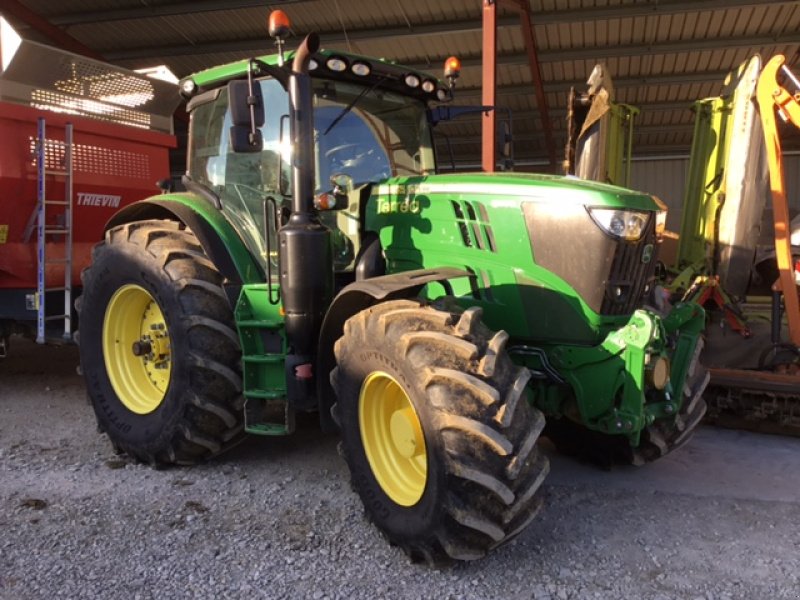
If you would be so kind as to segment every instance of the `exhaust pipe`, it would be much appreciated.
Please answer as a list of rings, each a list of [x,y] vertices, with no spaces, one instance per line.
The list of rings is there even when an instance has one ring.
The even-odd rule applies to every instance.
[[[332,300],[334,285],[332,238],[331,231],[321,223],[313,205],[315,171],[314,166],[314,139],[312,85],[308,69],[311,55],[319,49],[319,37],[313,33],[308,35],[296,51],[289,80],[290,116],[293,153],[292,162],[292,210],[287,223],[278,231],[280,280],[285,318],[285,328],[289,353],[296,356],[286,362],[292,372],[287,374],[287,382],[291,389],[293,380],[309,378],[309,369],[295,367],[314,363],[319,334],[324,316]]]

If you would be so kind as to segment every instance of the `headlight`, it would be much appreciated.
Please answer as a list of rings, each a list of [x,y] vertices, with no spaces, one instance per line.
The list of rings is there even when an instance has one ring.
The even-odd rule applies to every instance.
[[[597,225],[608,234],[616,238],[634,242],[643,236],[649,217],[649,213],[645,212],[600,208],[588,208],[589,214]]]

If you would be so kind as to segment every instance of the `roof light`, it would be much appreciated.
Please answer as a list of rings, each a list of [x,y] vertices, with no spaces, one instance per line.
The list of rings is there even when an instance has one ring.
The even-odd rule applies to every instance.
[[[277,39],[283,39],[288,37],[291,27],[290,21],[286,13],[279,9],[271,12],[268,19],[268,29],[270,37]]]
[[[451,88],[454,84],[456,79],[460,76],[461,68],[461,63],[458,57],[452,56],[445,60],[444,71],[444,76],[450,82]]]
[[[427,93],[431,93],[435,91],[436,86],[435,82],[432,80],[424,80],[422,83],[422,90]]]
[[[448,99],[448,95],[446,90],[440,87],[437,91],[437,98],[440,102],[444,102]]]
[[[415,88],[419,87],[420,83],[420,78],[413,74],[406,75],[404,80],[407,86],[412,87],[410,88]]]
[[[180,85],[181,93],[187,97],[190,97],[194,95],[197,89],[196,83],[191,79],[185,79]]]
[[[309,61],[308,70],[311,71],[318,69],[319,65],[319,64],[315,59],[311,58]]]
[[[344,72],[347,68],[347,62],[343,58],[335,57],[331,57],[326,61],[326,65],[329,70],[336,72]]]
[[[370,66],[366,63],[362,62],[355,62],[351,67],[351,71],[358,76],[366,76],[370,74],[371,70]]]

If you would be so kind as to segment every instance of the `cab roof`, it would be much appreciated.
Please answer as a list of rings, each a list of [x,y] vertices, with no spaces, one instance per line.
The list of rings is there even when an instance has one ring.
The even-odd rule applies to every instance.
[[[451,94],[449,87],[437,78],[418,70],[400,65],[392,61],[334,50],[321,49],[312,55],[309,72],[312,77],[372,85],[379,83],[383,89],[387,89],[428,102],[433,101],[445,102],[450,100]],[[180,87],[184,95],[192,95],[224,85],[229,81],[246,77],[251,58],[206,69],[181,80]],[[278,54],[255,57],[256,61],[272,66],[279,66]],[[288,51],[284,53],[284,69],[289,73],[295,52]],[[256,72],[259,76],[265,74]]]

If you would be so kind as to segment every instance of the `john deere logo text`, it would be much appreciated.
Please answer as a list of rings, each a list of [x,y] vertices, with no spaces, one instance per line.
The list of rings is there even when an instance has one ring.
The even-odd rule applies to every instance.
[[[420,203],[414,198],[405,198],[401,199],[383,199],[378,201],[378,214],[405,213],[409,213],[416,214],[420,212]]]

